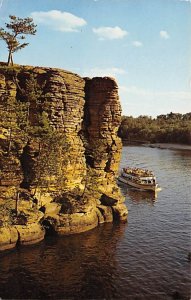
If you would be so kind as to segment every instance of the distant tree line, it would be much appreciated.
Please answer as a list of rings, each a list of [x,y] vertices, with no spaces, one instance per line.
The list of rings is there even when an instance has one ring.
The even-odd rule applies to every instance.
[[[160,115],[155,118],[149,116],[145,116],[141,115],[141,116],[135,118],[131,116],[123,116],[121,124],[119,130],[119,135],[123,141],[131,142],[135,142],[168,143],[180,143],[187,144],[191,145],[191,112],[185,114],[175,113],[171,113],[164,115]]]

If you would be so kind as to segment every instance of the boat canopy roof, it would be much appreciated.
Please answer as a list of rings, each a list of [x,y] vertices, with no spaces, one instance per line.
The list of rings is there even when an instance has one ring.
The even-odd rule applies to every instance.
[[[149,180],[155,178],[155,177],[152,171],[147,170],[139,168],[134,168],[126,167],[128,168],[123,168],[123,172],[127,174],[132,176],[139,177],[139,178],[145,180],[143,179],[147,179]]]

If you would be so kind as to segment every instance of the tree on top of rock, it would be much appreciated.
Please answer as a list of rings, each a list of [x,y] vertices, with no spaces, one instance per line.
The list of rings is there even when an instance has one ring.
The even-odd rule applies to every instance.
[[[9,23],[5,23],[6,27],[8,30],[3,29],[5,28],[0,28],[0,39],[4,41],[5,41],[6,44],[8,49],[8,63],[7,61],[8,66],[13,64],[13,53],[26,47],[29,43],[24,43],[20,42],[22,41],[26,38],[25,35],[35,35],[36,31],[36,26],[38,26],[33,23],[33,19],[28,17],[26,18],[21,18],[11,15],[8,17],[10,18],[10,22]]]

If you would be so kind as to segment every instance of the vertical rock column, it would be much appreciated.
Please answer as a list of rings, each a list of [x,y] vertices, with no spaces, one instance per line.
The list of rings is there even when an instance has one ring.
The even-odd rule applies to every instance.
[[[121,221],[126,220],[127,216],[127,209],[123,202],[125,201],[116,183],[116,179],[118,171],[122,146],[121,140],[117,134],[121,119],[121,108],[119,100],[117,82],[112,78],[107,77],[101,78],[97,77],[92,79],[86,79],[86,114],[85,118],[86,122],[86,126],[87,145],[86,156],[87,164],[89,164],[93,171],[94,180],[96,183],[96,189],[101,193],[100,201],[101,203],[98,202],[98,207],[102,213],[106,210],[105,206],[111,208],[113,215],[118,217]]]
[[[82,180],[86,173],[86,169],[84,152],[84,148],[79,133],[81,129],[81,124],[83,119],[84,95],[84,88],[85,82],[82,78],[75,74],[69,72],[53,69],[47,70],[46,79],[47,80],[46,87],[46,92],[48,93],[47,100],[49,101],[49,105],[50,109],[49,114],[50,121],[53,126],[58,129],[65,139],[68,144],[69,148],[66,154],[61,158],[68,162],[65,166],[63,170],[63,174],[66,178],[65,184],[67,189],[71,190],[76,187],[82,188],[81,184]],[[62,164],[61,160],[59,164]]]
[[[63,150],[58,153],[58,159],[59,163],[57,167],[58,169],[54,177],[50,178],[50,182],[47,183],[50,191],[55,194],[59,193],[61,191],[59,190],[70,191],[76,188],[83,189],[83,185],[82,183],[83,179],[86,174],[86,165],[84,153],[84,147],[80,137],[81,124],[83,119],[84,110],[83,110],[85,101],[84,98],[84,88],[85,82],[82,78],[75,74],[57,69],[43,68],[35,68],[30,72],[35,75],[37,82],[41,82],[45,83],[43,93],[46,100],[46,105],[41,109],[47,113],[50,124],[62,138],[65,143]],[[29,166],[29,160],[30,156],[34,156],[33,153],[38,153],[38,144],[31,141],[26,150],[27,165]],[[30,170],[27,169],[27,173],[31,173],[31,180],[30,184],[31,186],[35,185],[33,178],[35,178],[35,164],[30,163]],[[31,110],[31,121],[33,117],[33,126],[35,126],[35,114],[40,114],[40,112],[35,110]],[[58,185],[58,175],[64,178],[63,186]],[[39,186],[39,191],[41,194],[41,200],[43,196],[42,193],[43,186]],[[43,195],[48,199],[48,194],[46,190]],[[26,78],[25,70],[22,75]],[[36,160],[39,158],[36,155]]]

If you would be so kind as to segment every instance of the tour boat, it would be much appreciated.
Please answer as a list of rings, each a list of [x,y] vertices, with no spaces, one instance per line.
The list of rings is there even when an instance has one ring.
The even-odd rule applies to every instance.
[[[119,177],[118,178],[119,181],[127,184],[135,188],[140,189],[146,191],[151,191],[155,192],[160,190],[160,189],[157,182],[156,183],[156,178],[152,171],[147,170],[138,168],[133,168],[127,167],[129,168],[123,168]]]

